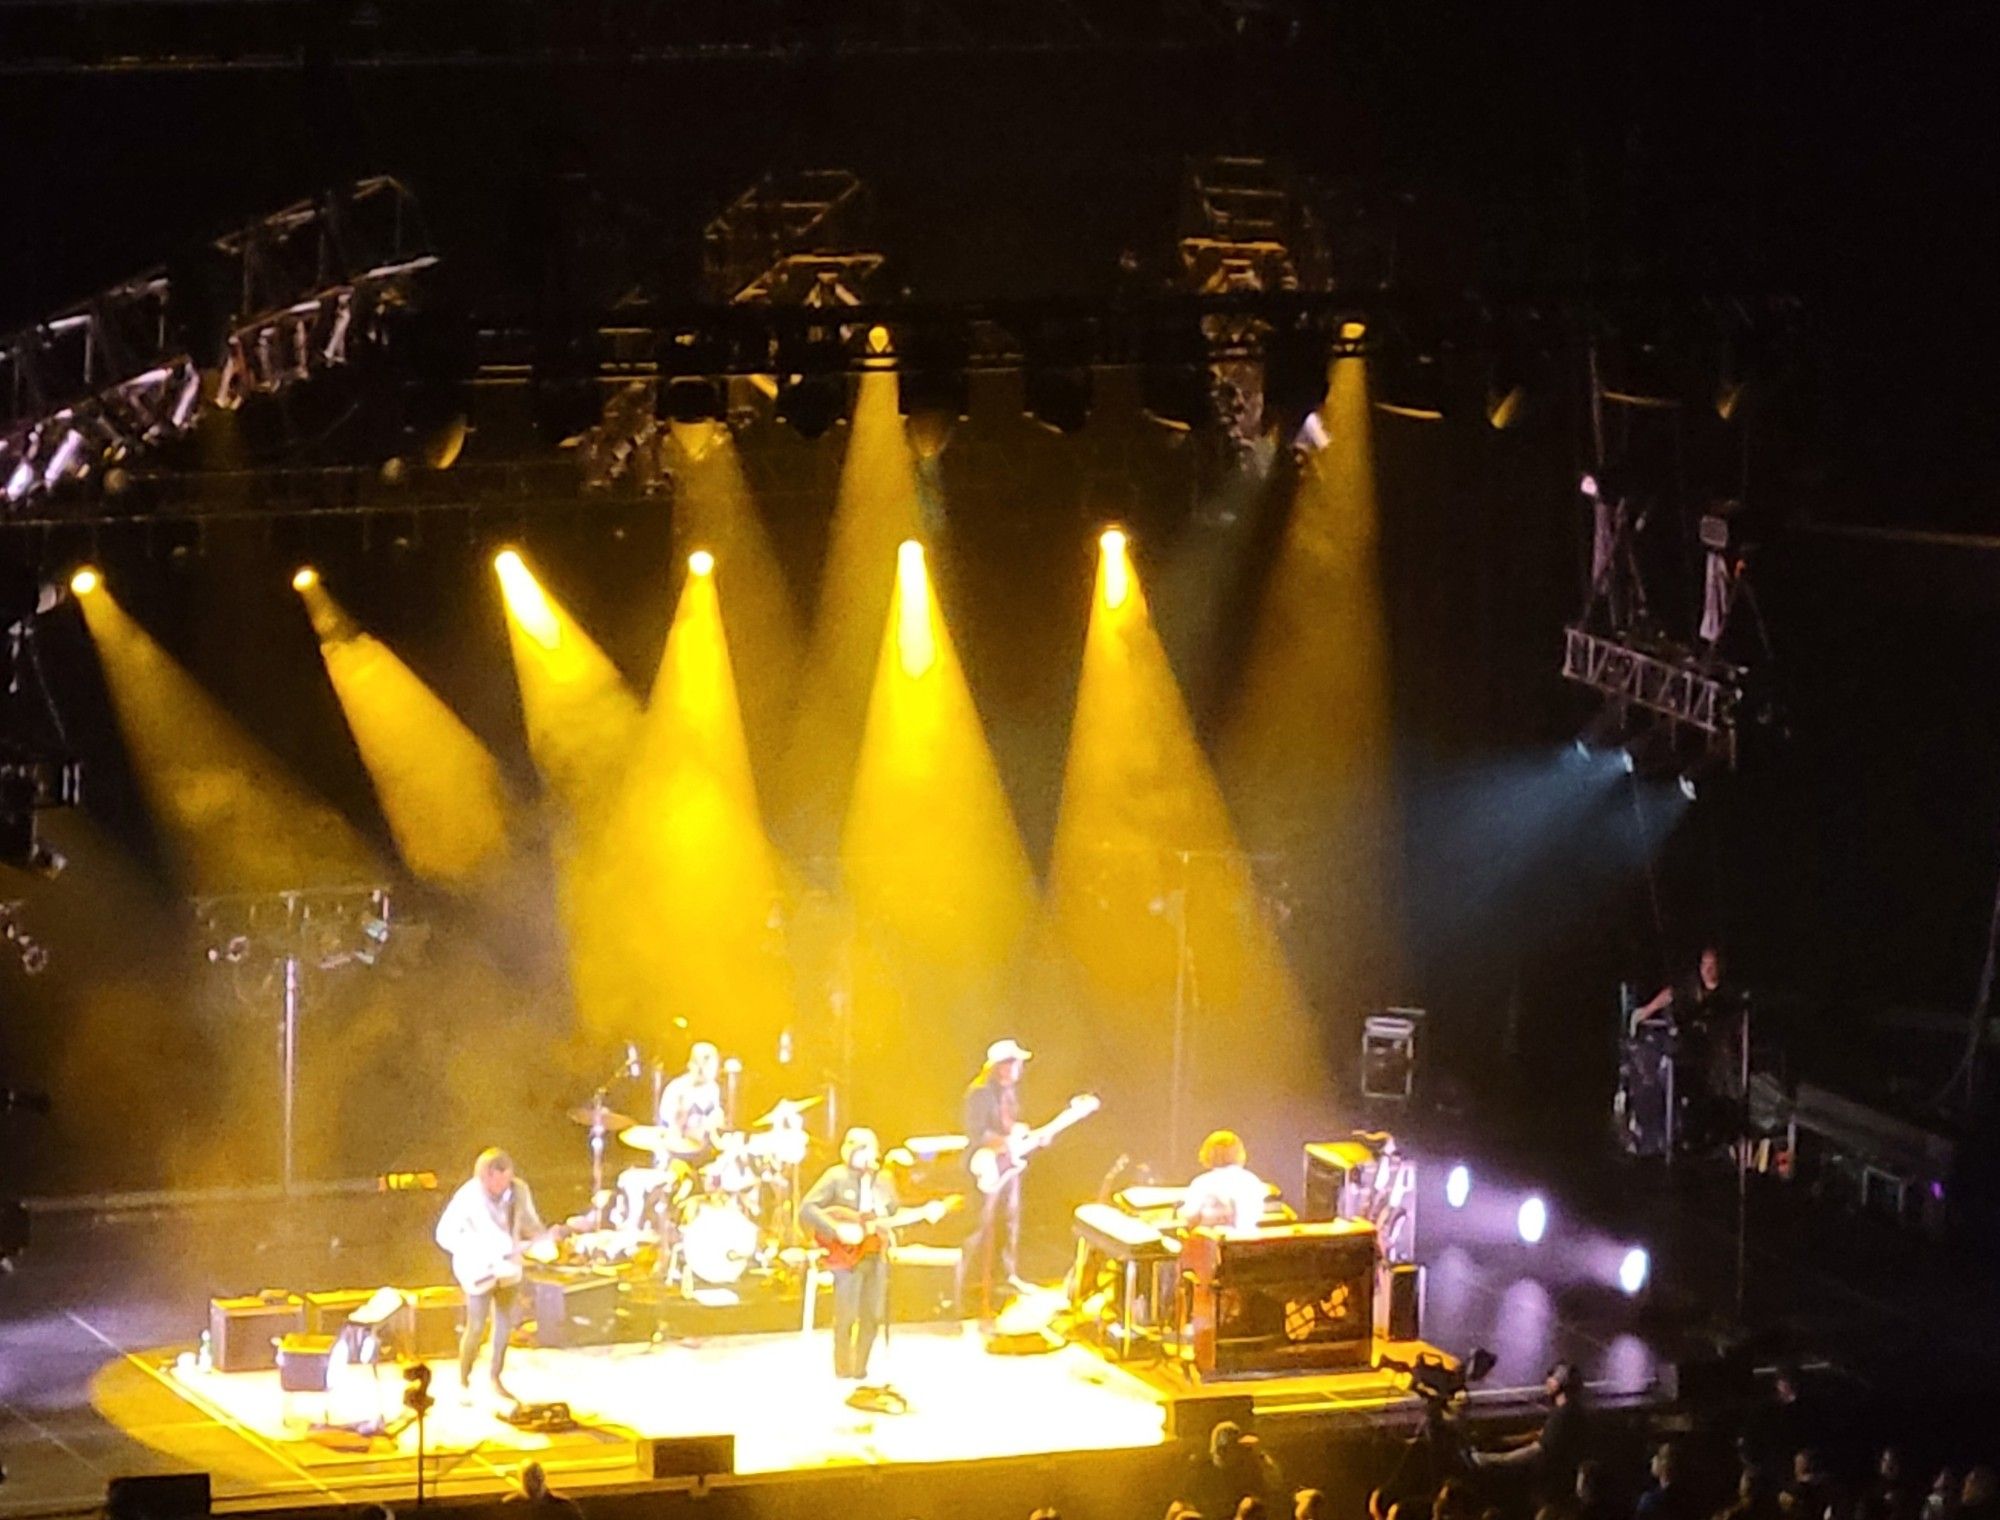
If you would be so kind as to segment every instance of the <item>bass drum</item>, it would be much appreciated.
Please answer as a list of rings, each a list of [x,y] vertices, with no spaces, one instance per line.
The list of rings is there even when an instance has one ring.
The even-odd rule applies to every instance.
[[[730,1284],[739,1280],[755,1258],[758,1245],[758,1230],[755,1222],[732,1201],[713,1198],[696,1199],[684,1214],[680,1241],[688,1269],[696,1280],[711,1284]]]

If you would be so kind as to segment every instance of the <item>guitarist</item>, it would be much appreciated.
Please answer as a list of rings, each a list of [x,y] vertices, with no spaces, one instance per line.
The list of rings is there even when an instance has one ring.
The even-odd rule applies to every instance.
[[[527,1182],[515,1176],[511,1156],[498,1148],[487,1148],[477,1157],[472,1176],[455,1191],[435,1228],[436,1243],[452,1255],[454,1271],[466,1293],[467,1317],[460,1348],[459,1374],[462,1399],[470,1402],[472,1370],[490,1317],[493,1329],[490,1375],[492,1392],[498,1399],[514,1402],[501,1382],[522,1274],[522,1246],[546,1233]]]
[[[899,1199],[894,1179],[882,1170],[879,1139],[871,1128],[855,1127],[847,1130],[841,1145],[841,1161],[825,1171],[804,1197],[799,1210],[800,1223],[831,1247],[829,1254],[834,1276],[833,1303],[834,1361],[836,1378],[862,1383],[877,1335],[888,1313],[888,1262],[875,1221],[898,1212]]]
[[[961,1314],[967,1309],[967,1279],[969,1271],[977,1270],[982,1311],[992,1311],[996,1260],[1003,1284],[1017,1293],[1030,1287],[1017,1276],[1022,1177],[1018,1172],[984,1197],[980,1223],[963,1243],[956,1276],[955,1302]],[[1007,1143],[1021,1117],[1018,1084],[1031,1052],[1009,1037],[990,1044],[982,1070],[967,1091],[963,1107],[968,1162],[987,1148]]]

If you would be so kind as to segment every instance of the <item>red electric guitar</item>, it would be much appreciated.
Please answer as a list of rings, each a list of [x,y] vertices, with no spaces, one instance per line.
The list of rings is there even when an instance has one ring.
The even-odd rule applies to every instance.
[[[816,1241],[826,1252],[825,1265],[834,1270],[849,1270],[865,1257],[883,1249],[895,1230],[922,1223],[934,1224],[964,1206],[964,1196],[954,1194],[922,1205],[901,1209],[891,1213],[865,1216],[858,1211],[839,1205],[829,1205],[822,1211],[836,1225],[858,1226],[862,1232],[859,1242],[850,1244],[828,1234],[816,1234]]]

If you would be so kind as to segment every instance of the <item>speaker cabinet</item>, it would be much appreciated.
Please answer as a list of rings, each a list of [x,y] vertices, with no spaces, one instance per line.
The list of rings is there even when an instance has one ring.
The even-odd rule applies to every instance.
[[[208,1473],[195,1473],[116,1477],[107,1482],[105,1512],[110,1520],[188,1520],[209,1515],[211,1508],[211,1479]]]
[[[1385,1263],[1382,1269],[1382,1279],[1376,1302],[1377,1334],[1391,1341],[1415,1341],[1421,1338],[1426,1279],[1424,1266],[1416,1263]]]
[[[1210,1394],[1174,1398],[1168,1404],[1166,1414],[1166,1434],[1172,1439],[1206,1443],[1215,1425],[1229,1420],[1246,1429],[1250,1426],[1253,1413],[1253,1399],[1250,1395]]]
[[[639,1443],[638,1466],[642,1476],[656,1481],[730,1474],[734,1473],[735,1437],[733,1433],[701,1436],[646,1438]]]

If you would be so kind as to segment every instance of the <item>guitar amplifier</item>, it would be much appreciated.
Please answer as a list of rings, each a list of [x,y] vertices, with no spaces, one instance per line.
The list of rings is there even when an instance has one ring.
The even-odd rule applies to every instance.
[[[551,1277],[531,1276],[524,1281],[522,1293],[529,1305],[536,1327],[534,1344],[541,1347],[568,1347],[606,1344],[615,1339],[620,1288],[615,1278],[593,1275]]]
[[[336,1336],[346,1325],[349,1315],[373,1297],[376,1289],[346,1289],[305,1293],[306,1332],[315,1335]]]
[[[1310,1221],[1334,1220],[1342,1216],[1351,1176],[1357,1172],[1365,1173],[1376,1163],[1377,1153],[1361,1140],[1310,1142],[1304,1147],[1303,1218]]]
[[[451,1356],[456,1352],[465,1314],[465,1294],[456,1284],[415,1289],[408,1294],[409,1303],[394,1319],[391,1339],[398,1355],[424,1360]]]
[[[278,1366],[277,1341],[284,1335],[306,1331],[305,1301],[298,1295],[278,1290],[266,1290],[258,1295],[211,1299],[210,1334],[214,1367],[225,1372],[272,1370]]]
[[[1367,1367],[1372,1359],[1377,1243],[1375,1228],[1364,1221],[1336,1220],[1245,1231],[1196,1230],[1189,1233],[1182,1254],[1183,1270],[1192,1276],[1191,1334],[1196,1371],[1207,1376]]]

